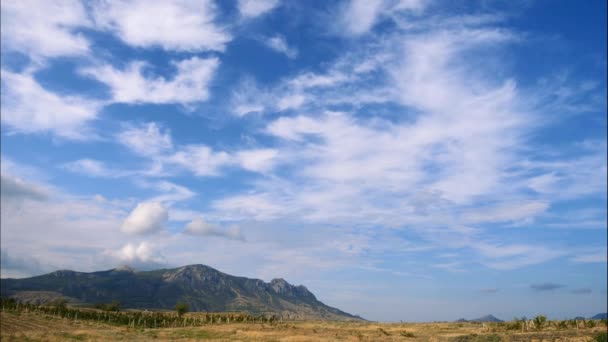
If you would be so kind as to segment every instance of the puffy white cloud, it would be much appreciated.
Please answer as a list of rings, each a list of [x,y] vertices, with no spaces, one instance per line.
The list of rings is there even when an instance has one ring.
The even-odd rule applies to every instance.
[[[147,234],[157,232],[163,229],[164,225],[168,220],[168,211],[160,202],[143,202],[138,204],[124,221],[121,227],[122,231],[129,234]]]
[[[238,5],[239,11],[243,17],[250,18],[256,17],[267,13],[272,10],[279,5],[279,0],[239,0]]]
[[[166,259],[160,252],[155,245],[145,241],[138,244],[130,243],[125,245],[117,251],[109,251],[110,256],[114,257],[115,262],[133,267],[136,269],[151,269],[158,268],[166,264]]]
[[[292,60],[298,56],[298,50],[295,48],[288,45],[284,37],[278,35],[264,39],[264,44],[270,48],[275,51],[283,54]]]
[[[169,131],[161,132],[161,128],[156,122],[150,122],[144,124],[127,127],[126,129],[117,134],[118,141],[136,153],[143,156],[157,156],[169,151],[173,148],[173,142]]]
[[[232,39],[226,30],[216,23],[216,8],[212,0],[202,0],[196,1],[184,0],[149,1],[141,0],[122,0],[118,1],[98,1],[94,3],[93,10],[95,22],[98,28],[112,32],[127,44],[137,47],[160,47],[166,50],[188,51],[192,52],[210,50],[223,51],[226,44]]]
[[[231,239],[240,240],[244,240],[244,238],[240,231],[240,227],[233,225],[227,228],[222,228],[216,224],[209,223],[200,218],[195,218],[185,226],[184,232],[192,235],[213,236],[221,237]]]
[[[110,87],[113,101],[123,103],[153,103],[157,104],[168,103],[188,104],[207,100],[209,96],[209,85],[219,64],[219,59],[214,57],[202,59],[196,56],[189,59],[171,62],[176,69],[176,73],[173,78],[169,80],[162,77],[147,77],[142,70],[148,65],[140,61],[130,63],[124,70],[119,70],[110,65],[83,68],[79,71],[84,75],[94,78]]]
[[[96,118],[101,104],[95,101],[75,96],[56,94],[45,89],[37,82],[31,74],[19,74],[2,69],[1,73],[2,91],[2,114],[1,119],[10,129],[20,133],[51,133],[57,136],[68,139],[88,139],[93,137],[87,125]]]
[[[21,52],[33,58],[84,55],[89,53],[89,43],[82,34],[75,32],[79,28],[92,26],[84,7],[80,0],[24,0],[22,1],[1,1],[1,36],[2,48]]]

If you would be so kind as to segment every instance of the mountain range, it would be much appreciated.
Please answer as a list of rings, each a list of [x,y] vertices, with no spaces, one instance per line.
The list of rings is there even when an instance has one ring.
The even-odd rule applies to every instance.
[[[456,322],[503,322],[503,320],[501,320],[490,314],[482,317],[470,320],[464,319],[462,318],[457,320]]]
[[[221,312],[234,311],[268,315],[272,314],[288,319],[357,320],[363,320],[362,318],[326,305],[320,301],[303,285],[295,286],[282,279],[274,279],[268,283],[261,280],[229,275],[208,266],[197,264],[171,269],[164,269],[149,271],[139,271],[126,267],[90,273],[62,270],[43,275],[20,279],[9,278],[0,280],[0,294],[4,297],[12,297],[22,301],[40,304],[56,298],[63,298],[72,304],[84,306],[119,301],[122,308],[143,309],[173,309],[176,303],[181,302],[187,303],[191,311]]]

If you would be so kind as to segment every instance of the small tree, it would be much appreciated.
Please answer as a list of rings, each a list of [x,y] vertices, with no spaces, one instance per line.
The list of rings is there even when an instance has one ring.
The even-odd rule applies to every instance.
[[[546,324],[547,320],[546,316],[542,315],[537,315],[533,320],[535,327],[538,330],[542,330],[543,326]]]
[[[179,302],[175,305],[175,309],[179,317],[180,317],[184,314],[189,311],[189,305],[183,302]]]

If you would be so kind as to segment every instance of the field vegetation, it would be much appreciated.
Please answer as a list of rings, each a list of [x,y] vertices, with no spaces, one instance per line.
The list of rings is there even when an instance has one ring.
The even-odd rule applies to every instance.
[[[541,318],[529,320],[518,319],[511,322],[489,323],[460,322],[448,323],[386,323],[364,322],[294,321],[286,321],[264,316],[253,316],[241,313],[210,313],[190,312],[180,315],[176,312],[114,311],[116,305],[111,305],[104,310],[98,309],[71,308],[59,303],[41,306],[29,305],[3,300],[1,313],[1,341],[156,341],[175,340],[188,341],[205,340],[228,341],[451,341],[459,342],[494,341],[606,341],[606,321],[551,321]],[[528,330],[525,326],[528,321],[542,322]]]

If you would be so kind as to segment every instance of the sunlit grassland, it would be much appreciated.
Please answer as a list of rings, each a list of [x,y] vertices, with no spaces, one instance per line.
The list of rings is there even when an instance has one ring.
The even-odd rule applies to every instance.
[[[180,340],[185,341],[205,340],[228,341],[593,341],[597,334],[606,331],[606,325],[598,323],[594,328],[559,328],[558,324],[549,323],[543,330],[526,332],[507,330],[507,324],[444,323],[385,323],[363,322],[288,321],[267,323],[244,322],[212,324],[194,327],[162,328],[136,328],[88,320],[60,317],[39,312],[2,311],[1,316],[1,331],[2,341],[146,341]]]

